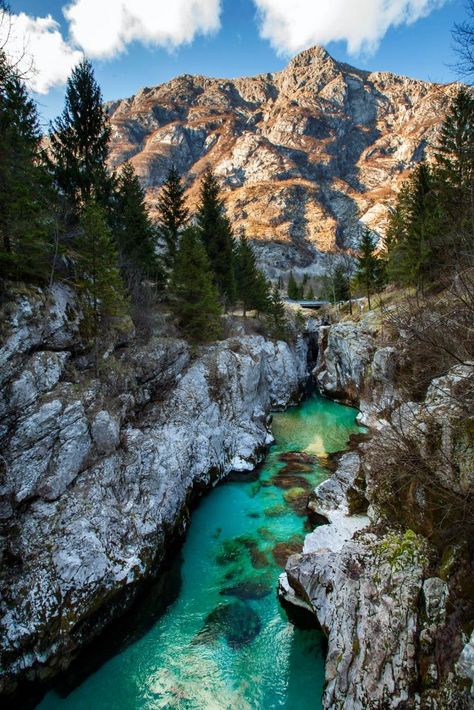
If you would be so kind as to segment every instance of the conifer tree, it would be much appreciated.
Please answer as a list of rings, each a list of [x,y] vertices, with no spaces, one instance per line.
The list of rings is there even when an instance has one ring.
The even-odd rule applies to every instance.
[[[269,318],[270,330],[273,336],[277,339],[285,339],[287,332],[287,323],[284,304],[281,298],[280,293],[276,285],[275,285],[271,292],[269,306]]]
[[[454,99],[442,126],[436,159],[435,178],[437,182],[437,190],[441,208],[445,216],[443,227],[444,237],[444,254],[440,252],[439,257],[445,257],[442,261],[446,261],[446,256],[451,259],[456,256],[453,252],[461,246],[461,241],[467,239],[471,245],[474,239],[474,96],[465,88],[461,88]],[[446,238],[449,234],[450,240]]]
[[[377,258],[375,254],[375,242],[369,230],[365,229],[362,236],[359,247],[358,266],[356,276],[357,282],[363,287],[368,300],[368,307],[371,308],[371,303],[370,296],[375,292],[380,280],[380,269]]]
[[[189,340],[193,342],[207,342],[219,338],[221,331],[219,298],[213,279],[206,251],[202,243],[199,231],[195,228],[189,227],[182,234],[170,282],[170,290],[173,297],[172,308],[181,329]]]
[[[250,309],[262,310],[265,306],[265,298],[262,298],[262,282],[259,276],[259,270],[257,266],[254,251],[243,234],[236,247],[235,266],[236,285],[237,297],[241,301],[243,308],[243,315],[246,316],[246,311]]]
[[[402,285],[415,285],[418,291],[422,292],[426,283],[432,281],[437,267],[437,243],[439,239],[438,199],[434,191],[432,174],[426,163],[420,163],[400,191],[395,209],[391,216],[387,233],[388,268],[391,279]]]
[[[314,291],[312,285],[309,285],[308,289],[306,293],[306,300],[311,301],[313,301],[315,297]]]
[[[165,248],[164,261],[167,268],[172,269],[179,244],[179,236],[186,225],[188,221],[188,210],[185,203],[184,190],[179,173],[173,165],[168,173],[166,180],[162,187],[158,201],[158,227],[159,233],[165,244]]]
[[[40,144],[41,136],[36,106],[29,96],[24,84],[8,61],[4,53],[0,51],[0,265],[2,276],[32,280],[44,280],[49,273],[52,241],[50,237],[53,208],[53,193]]]
[[[299,288],[292,271],[290,271],[288,282],[287,292],[288,296],[291,300],[298,300],[299,296]]]
[[[70,202],[77,215],[82,207],[92,196],[106,207],[108,205],[113,187],[113,182],[107,172],[108,147],[110,135],[109,121],[103,103],[101,91],[95,79],[92,66],[88,60],[84,59],[74,68],[67,84],[64,112],[52,123],[50,135],[53,173],[57,186]]]
[[[98,346],[99,336],[103,334],[112,323],[113,319],[123,316],[127,313],[128,308],[122,281],[120,275],[117,254],[111,232],[107,224],[105,209],[97,202],[90,200],[85,204],[80,217],[80,224],[81,232],[77,243],[79,272],[77,280],[77,285],[83,295],[85,306],[88,329],[94,344],[96,367],[98,367]]]
[[[155,251],[156,237],[156,229],[150,219],[145,202],[145,194],[133,167],[130,163],[126,163],[122,170],[117,183],[117,189],[115,199],[114,220],[119,252],[119,260],[122,272],[128,280],[133,279],[140,279],[145,276],[162,282],[163,278]]]
[[[224,309],[234,303],[236,294],[234,263],[235,246],[231,227],[225,212],[223,203],[219,195],[219,189],[217,180],[209,167],[205,173],[201,185],[200,202],[197,214],[197,224],[202,241],[206,249],[216,285],[224,305]]]

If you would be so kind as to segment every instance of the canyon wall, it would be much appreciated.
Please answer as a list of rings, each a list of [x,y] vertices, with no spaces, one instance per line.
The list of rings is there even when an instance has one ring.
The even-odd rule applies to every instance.
[[[0,353],[2,395],[0,516],[1,584],[0,626],[1,650],[0,691],[13,692],[19,682],[49,679],[69,665],[79,650],[130,604],[143,580],[158,574],[168,546],[187,526],[191,501],[232,471],[252,469],[263,457],[270,442],[269,412],[298,400],[307,379],[306,343],[300,338],[293,347],[258,336],[235,337],[192,352],[184,340],[162,337],[140,344],[129,330],[109,348],[100,365],[101,379],[94,377],[81,335],[81,313],[71,290],[58,284],[49,293],[41,290],[18,291],[2,307],[2,345]]]

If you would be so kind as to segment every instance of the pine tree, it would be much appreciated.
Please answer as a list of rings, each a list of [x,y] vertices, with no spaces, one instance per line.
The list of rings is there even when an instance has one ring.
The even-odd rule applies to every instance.
[[[95,80],[92,65],[85,58],[74,69],[67,83],[65,105],[62,115],[52,124],[50,134],[53,172],[57,186],[70,202],[77,215],[81,208],[92,196],[105,207],[109,204],[114,182],[108,175],[106,166],[109,148],[110,128],[108,118],[104,107],[100,88]]]
[[[338,263],[335,267],[333,275],[334,282],[333,287],[334,298],[336,302],[345,301],[349,300],[350,294],[350,289],[349,282],[344,265],[342,263]]]
[[[166,180],[162,187],[158,201],[158,227],[159,233],[165,244],[165,248],[164,261],[167,268],[172,269],[179,244],[179,236],[186,225],[188,221],[188,210],[185,203],[184,191],[178,171],[173,165],[168,173]]]
[[[114,321],[127,313],[128,308],[122,281],[119,270],[117,254],[111,233],[107,223],[105,210],[101,205],[91,199],[85,205],[80,217],[80,224],[81,232],[77,243],[79,272],[76,284],[83,295],[88,329],[94,344],[96,370],[98,366],[98,345],[99,339]]]
[[[290,271],[287,290],[288,298],[292,300],[299,300],[299,288],[292,271]]]
[[[179,326],[190,341],[195,342],[205,342],[217,339],[221,335],[220,308],[217,290],[213,282],[212,273],[206,251],[201,241],[199,231],[195,228],[189,227],[182,234],[171,278],[170,291],[173,296],[172,309],[177,318]]]
[[[287,323],[284,304],[281,298],[280,293],[276,285],[275,285],[271,292],[269,307],[269,321],[271,334],[277,339],[285,339],[287,335]]]
[[[315,297],[314,291],[312,285],[310,285],[306,293],[306,300],[311,301],[312,301],[316,298]]]
[[[41,136],[36,106],[29,96],[25,86],[5,57],[4,53],[0,51],[0,269],[3,277],[18,278],[37,281],[46,279],[49,274],[52,242],[53,192],[40,144]]]
[[[197,214],[197,224],[202,241],[206,249],[216,285],[225,309],[235,302],[236,293],[234,263],[235,246],[231,227],[225,212],[223,203],[219,196],[219,189],[217,180],[209,167],[204,174],[201,186],[200,201]]]
[[[426,163],[421,163],[403,186],[398,196],[396,206],[391,216],[387,233],[388,271],[391,279],[400,285],[415,285],[418,291],[423,292],[426,283],[432,282],[439,265],[438,247],[440,238],[439,202],[434,189],[432,173]]]
[[[378,260],[375,254],[375,242],[369,230],[365,229],[362,236],[359,247],[358,267],[356,275],[357,282],[363,287],[368,300],[368,307],[371,308],[371,303],[370,296],[374,293],[379,282],[379,267]]]
[[[155,253],[156,236],[156,229],[150,219],[145,202],[145,194],[133,167],[130,163],[126,163],[118,180],[115,198],[114,213],[115,233],[117,238],[119,253],[119,259],[122,271],[128,281],[135,279],[141,280],[145,276],[155,280],[161,283],[163,280],[162,271]]]
[[[467,240],[471,246],[474,239],[474,96],[465,88],[461,88],[454,99],[443,124],[436,158],[435,179],[437,183],[436,188],[440,205],[445,217],[444,223],[440,229],[443,233],[443,244],[438,255],[442,262],[452,261],[459,257],[455,252]]]
[[[265,298],[262,299],[262,282],[259,276],[259,270],[257,266],[254,251],[243,234],[236,247],[235,264],[236,288],[238,299],[242,302],[244,318],[246,315],[246,311],[250,309],[261,310],[264,305]]]

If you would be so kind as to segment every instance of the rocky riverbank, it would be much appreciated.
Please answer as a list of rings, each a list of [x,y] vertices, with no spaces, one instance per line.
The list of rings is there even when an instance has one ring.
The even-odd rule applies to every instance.
[[[1,692],[13,692],[21,682],[49,680],[68,665],[78,652],[132,601],[142,581],[158,573],[170,539],[183,532],[188,522],[190,501],[233,470],[251,469],[261,460],[270,442],[269,411],[287,406],[299,398],[306,379],[306,344],[300,339],[294,347],[257,336],[235,337],[192,353],[185,342],[174,338],[156,338],[139,345],[128,332],[112,346],[101,364],[101,379],[93,377],[80,331],[81,314],[70,290],[58,286],[48,293],[40,291],[19,293],[3,306],[2,345],[0,355],[2,385],[0,442],[2,470],[0,497],[2,563],[0,621],[1,649]]]
[[[472,615],[472,573],[469,564],[468,540],[463,541],[462,531],[454,541],[441,529],[454,530],[461,500],[469,500],[474,488],[472,426],[474,395],[474,374],[472,364],[456,365],[443,377],[433,380],[422,401],[407,401],[397,382],[397,346],[381,343],[377,327],[367,318],[358,323],[343,322],[320,329],[318,361],[313,374],[323,394],[360,407],[359,420],[370,427],[370,440],[341,458],[335,474],[316,489],[309,506],[328,521],[306,537],[302,553],[290,557],[278,591],[284,603],[309,610],[329,638],[323,707],[356,710],[396,708],[471,708],[474,696],[469,689],[474,679],[473,637],[469,638]]]

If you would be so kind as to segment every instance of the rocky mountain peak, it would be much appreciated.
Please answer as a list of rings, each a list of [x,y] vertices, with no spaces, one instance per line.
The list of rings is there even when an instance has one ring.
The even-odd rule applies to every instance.
[[[116,167],[130,159],[143,183],[150,206],[154,210],[159,189],[172,163],[177,166],[184,178],[191,210],[198,200],[200,178],[207,165],[212,166],[221,183],[226,206],[236,232],[245,229],[269,275],[274,276],[290,268],[317,273],[321,263],[320,254],[338,246],[353,246],[365,224],[382,236],[390,207],[401,182],[416,163],[433,151],[440,125],[457,87],[414,80],[384,72],[366,72],[334,60],[322,46],[316,46],[297,54],[281,72],[234,79],[216,79],[185,74],[159,86],[142,90],[135,97],[109,104],[112,128],[111,166]]]

